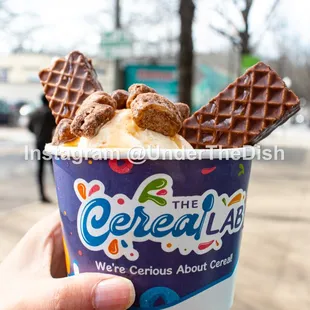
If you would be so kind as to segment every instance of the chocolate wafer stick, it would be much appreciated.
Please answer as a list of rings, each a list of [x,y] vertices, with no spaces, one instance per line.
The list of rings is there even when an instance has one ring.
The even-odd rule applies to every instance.
[[[208,103],[184,121],[183,126],[182,134],[187,141],[195,148],[199,149],[211,146],[217,146],[226,148],[237,147],[241,147],[244,145],[253,145],[265,138],[274,130],[289,119],[293,115],[299,111],[300,107],[300,103],[298,98],[292,91],[288,89],[283,81],[274,70],[265,64],[261,62],[247,70],[245,74],[237,79]]]
[[[73,119],[77,110],[86,98],[95,91],[102,90],[102,86],[98,80],[96,72],[92,65],[91,61],[78,51],[73,51],[65,58],[57,58],[50,67],[40,71],[39,76],[42,84],[44,88],[44,92],[57,124],[59,123],[61,119],[68,118]]]

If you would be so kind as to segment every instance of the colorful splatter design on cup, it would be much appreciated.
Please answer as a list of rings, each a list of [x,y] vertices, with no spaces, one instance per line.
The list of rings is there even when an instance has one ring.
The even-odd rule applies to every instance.
[[[101,272],[115,274],[130,278],[135,285],[137,297],[132,309],[188,309],[203,310],[208,304],[208,310],[229,310],[232,302],[235,272],[238,261],[240,244],[245,212],[245,200],[250,173],[251,161],[243,160],[211,160],[155,161],[147,160],[144,164],[133,165],[126,161],[93,160],[91,166],[86,159],[79,166],[68,160],[54,160],[54,167],[58,198],[62,217],[66,250],[68,275],[72,275],[83,272]]]

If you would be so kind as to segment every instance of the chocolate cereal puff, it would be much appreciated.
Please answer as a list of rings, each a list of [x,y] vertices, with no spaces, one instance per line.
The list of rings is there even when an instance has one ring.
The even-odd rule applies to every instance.
[[[129,96],[129,93],[127,91],[120,89],[116,90],[111,94],[111,96],[116,102],[117,104],[117,109],[122,109],[126,108],[127,101]]]
[[[62,119],[56,127],[52,142],[53,145],[58,145],[75,140],[78,137],[72,133],[70,129],[70,128],[72,121],[71,119]]]
[[[114,110],[117,108],[117,102],[107,93],[103,91],[99,91],[92,93],[83,103],[83,105],[88,105],[86,104],[94,103],[103,104],[111,106]]]
[[[98,133],[99,129],[111,119],[114,115],[117,103],[110,95],[104,92],[95,92],[84,101],[80,108],[77,112],[75,117],[71,125],[71,130],[74,135],[81,137],[92,138]]]
[[[175,103],[176,108],[177,108],[180,113],[182,120],[183,121],[189,117],[190,115],[190,109],[188,105],[184,103],[179,102],[181,103]]]
[[[130,108],[133,101],[139,95],[145,93],[155,93],[157,92],[153,89],[144,84],[134,84],[130,86],[128,90],[129,91],[129,95],[126,106],[128,107],[126,108]]]
[[[158,94],[154,93],[146,93],[138,95],[131,105],[131,109],[133,114],[133,118],[136,124],[141,128],[149,129],[162,134],[166,136],[173,136],[179,132],[182,126],[182,121],[181,116],[175,105],[166,98]]]

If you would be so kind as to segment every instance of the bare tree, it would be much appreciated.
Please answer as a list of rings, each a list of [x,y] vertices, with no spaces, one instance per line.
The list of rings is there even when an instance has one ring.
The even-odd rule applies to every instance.
[[[7,28],[17,15],[17,14],[10,10],[7,6],[7,0],[0,0],[0,23],[1,27],[4,31],[8,29]]]
[[[122,27],[130,36],[134,44],[133,56],[145,58],[164,59],[175,57],[178,51],[178,41],[179,37],[175,30],[178,19],[178,6],[179,0],[136,0],[136,5],[128,6],[128,1],[120,1],[121,21]],[[95,33],[99,35],[103,32],[111,30],[111,26],[113,23],[113,11],[116,11],[114,7],[115,1],[114,0],[107,4],[100,10],[96,14],[92,14],[85,17],[86,22],[93,27]],[[158,30],[155,36],[149,33]]]
[[[145,11],[145,6],[139,6],[133,7],[129,14],[125,15],[124,28],[129,30],[134,38],[137,46],[141,49],[147,58],[149,56],[154,58],[169,59],[177,55],[179,48],[179,34],[174,31],[178,20],[178,14],[179,0],[148,0],[147,5],[150,10]],[[159,30],[155,40],[155,36],[144,35],[155,29]]]
[[[0,29],[1,34],[10,45],[13,52],[20,52],[25,50],[26,43],[31,43],[34,41],[32,37],[35,31],[43,28],[38,22],[36,14],[26,12],[22,14],[18,14],[10,9],[7,4],[9,0],[0,0]],[[17,28],[16,26],[20,18],[26,20],[24,19],[28,19],[27,22],[24,22],[22,27]]]
[[[276,59],[269,61],[270,65],[278,72],[280,76],[284,77],[288,77],[292,82],[291,88],[294,90],[299,97],[304,98],[310,103],[310,90],[309,86],[310,74],[310,54],[307,48],[303,47],[300,43],[299,38],[290,37],[278,42],[279,45],[278,48],[280,52],[280,56]],[[290,47],[294,46],[294,48]]]
[[[286,74],[282,76],[288,76],[292,81],[292,87],[300,97],[306,98],[309,104],[310,100],[310,90],[309,86],[310,76],[310,63],[309,58],[310,54],[308,50],[301,47],[298,51],[299,55],[295,55],[292,57],[283,53],[281,58],[286,57],[285,67],[284,68]],[[281,65],[280,59],[279,62]],[[310,105],[307,106],[310,108]],[[297,57],[297,62],[296,60]],[[283,61],[282,64],[283,66]]]
[[[234,6],[242,17],[242,25],[237,25],[237,23],[231,19],[229,15],[229,11],[225,10],[217,6],[214,11],[221,18],[225,21],[229,28],[229,30],[225,28],[220,28],[210,25],[211,29],[212,29],[219,34],[227,38],[233,45],[233,46],[237,47],[241,55],[249,54],[253,52],[271,26],[272,18],[275,11],[281,0],[274,0],[274,1],[268,14],[266,17],[264,25],[262,32],[258,36],[258,38],[256,42],[251,41],[253,35],[250,31],[250,14],[254,4],[255,0],[229,0]]]
[[[194,17],[195,7],[193,0],[180,0],[179,12],[180,16],[181,25],[180,38],[179,66],[179,100],[186,103],[191,107],[191,100],[193,77],[193,64],[194,60],[193,45],[192,29],[193,21]]]

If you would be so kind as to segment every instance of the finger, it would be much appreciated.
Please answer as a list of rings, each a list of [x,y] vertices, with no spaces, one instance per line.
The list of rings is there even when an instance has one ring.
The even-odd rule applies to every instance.
[[[21,240],[17,246],[17,248],[26,247],[28,247],[30,243],[39,247],[45,244],[46,242],[55,231],[61,226],[60,221],[60,215],[58,210],[57,210],[45,217],[34,225],[25,235]]]
[[[50,258],[50,275],[54,278],[59,278],[66,277],[67,273],[66,266],[66,262],[64,249],[63,240],[62,228],[60,226],[54,231],[53,236],[53,246],[52,255]]]
[[[52,309],[81,310],[91,310],[95,309],[102,310],[121,310],[128,309],[132,304],[135,298],[134,288],[132,282],[125,278],[108,275],[93,273],[85,273],[75,276],[62,279],[53,280],[54,285],[52,305]]]
[[[50,263],[53,251],[55,238],[54,237],[54,233],[59,230],[60,225],[60,220],[59,211],[56,211],[43,219],[32,227],[20,241],[6,259],[7,262],[16,269],[25,272],[29,271],[32,273],[38,272],[42,275],[44,269],[48,275],[50,271]],[[26,256],[25,253],[32,253]]]
[[[44,217],[38,222],[29,230],[25,236],[26,241],[28,238],[34,240],[42,240],[42,236],[47,237],[59,227],[61,226],[60,222],[61,223],[59,210],[55,210],[55,211],[48,215]]]

